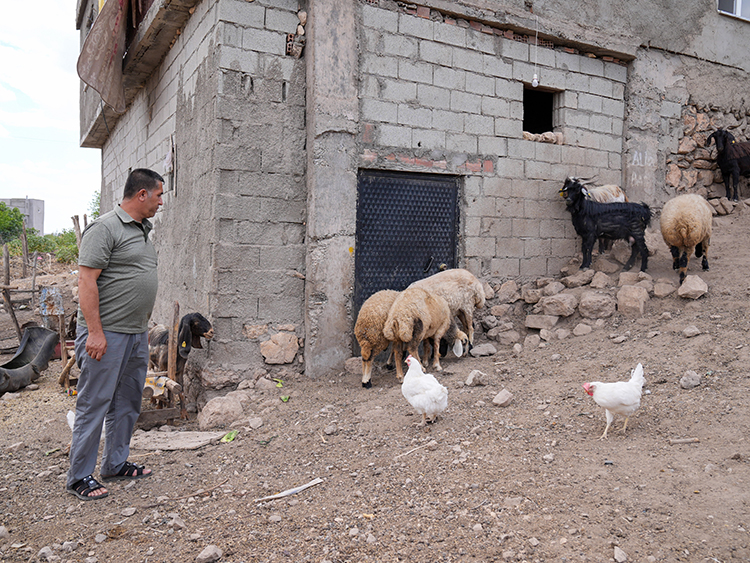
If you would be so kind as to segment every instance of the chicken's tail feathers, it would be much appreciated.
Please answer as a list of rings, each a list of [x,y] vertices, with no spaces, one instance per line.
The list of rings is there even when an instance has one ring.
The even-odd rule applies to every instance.
[[[641,387],[645,384],[644,371],[641,363],[638,363],[636,367],[632,370],[631,375],[631,381],[639,383]]]

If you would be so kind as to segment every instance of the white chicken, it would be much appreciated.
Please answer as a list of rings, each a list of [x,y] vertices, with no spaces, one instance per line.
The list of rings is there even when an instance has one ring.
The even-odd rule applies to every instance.
[[[422,416],[422,422],[417,426],[422,427],[428,422],[432,423],[448,406],[448,389],[440,384],[433,375],[424,373],[419,360],[410,355],[405,359],[408,366],[402,385],[402,394],[413,408]]]
[[[611,383],[593,382],[584,383],[583,387],[587,394],[591,396],[597,404],[605,409],[606,421],[606,426],[600,440],[606,438],[615,414],[626,417],[621,432],[625,432],[629,418],[639,408],[643,385],[645,384],[642,365],[639,363],[631,373],[630,381],[625,381]]]

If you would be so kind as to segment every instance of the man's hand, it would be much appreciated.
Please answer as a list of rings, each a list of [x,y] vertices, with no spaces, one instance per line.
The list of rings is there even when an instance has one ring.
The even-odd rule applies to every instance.
[[[107,349],[107,341],[103,332],[98,334],[93,334],[89,332],[86,342],[86,351],[91,358],[95,360],[100,361]]]

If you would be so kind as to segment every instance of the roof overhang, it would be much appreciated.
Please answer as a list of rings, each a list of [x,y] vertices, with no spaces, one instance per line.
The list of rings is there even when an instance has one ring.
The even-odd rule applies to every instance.
[[[123,62],[123,81],[126,105],[130,105],[147,80],[153,73],[164,58],[200,0],[162,0],[153,3],[146,14],[126,52]],[[81,95],[83,101],[93,105],[98,105],[88,123],[81,122],[81,138],[80,143],[81,147],[101,148],[106,141],[112,128],[122,116],[106,105],[101,103],[101,98],[97,92],[84,85]],[[77,29],[82,25],[87,0],[78,0],[76,15]]]

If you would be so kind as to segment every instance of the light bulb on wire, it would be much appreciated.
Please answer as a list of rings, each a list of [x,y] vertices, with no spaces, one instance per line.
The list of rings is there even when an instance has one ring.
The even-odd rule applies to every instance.
[[[535,73],[534,72],[531,84],[535,89],[539,84],[538,75]]]

